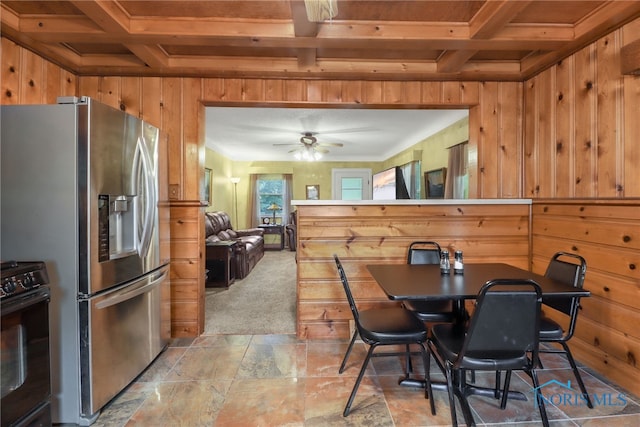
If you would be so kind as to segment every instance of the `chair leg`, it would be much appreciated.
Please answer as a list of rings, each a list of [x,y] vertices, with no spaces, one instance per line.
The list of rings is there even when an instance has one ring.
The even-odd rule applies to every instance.
[[[420,343],[421,350],[425,372],[425,398],[430,399],[430,407],[432,415],[436,414],[435,406],[435,402],[431,385],[430,374],[430,352],[426,349],[424,344]]]
[[[408,378],[411,373],[413,373],[413,369],[412,365],[411,356],[410,345],[406,343],[406,369],[405,376]]]
[[[544,402],[544,399],[541,393],[536,392],[536,403],[539,409],[543,426],[545,427],[549,427],[549,422]],[[532,380],[534,390],[539,390],[539,383],[535,369],[532,369],[526,373],[528,373]]]
[[[356,329],[353,334],[352,338],[349,345],[339,369],[339,374],[343,373],[344,370],[348,359],[353,347],[355,341],[357,336],[358,336],[358,330]]]
[[[507,372],[506,370],[505,380],[500,407],[503,411],[506,407],[508,396],[510,381],[512,371],[508,370]],[[497,371],[496,377],[500,376],[500,371]],[[496,390],[499,386],[499,383],[497,381],[496,386]]]
[[[358,389],[367,367],[374,350],[376,344],[370,346],[365,359],[362,366],[359,374],[348,401],[343,412],[343,416],[346,417],[349,415],[352,404]]]
[[[445,374],[447,382],[447,389],[448,393],[450,410],[451,414],[452,424],[454,427],[458,427],[455,402],[453,379],[452,378],[453,374],[451,366],[446,361],[447,365],[445,370]]]
[[[497,400],[499,397],[500,391],[501,377],[501,373],[500,371],[496,371],[495,382],[495,386],[494,395]]]
[[[589,408],[593,409],[593,405],[589,396],[574,359],[568,346],[565,341],[560,343],[565,351],[566,356],[572,368],[574,375],[575,376],[580,388]]]

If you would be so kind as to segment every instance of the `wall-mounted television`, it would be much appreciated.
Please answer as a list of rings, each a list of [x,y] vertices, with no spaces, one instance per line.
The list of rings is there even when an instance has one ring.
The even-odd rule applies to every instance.
[[[385,200],[410,199],[407,189],[402,171],[400,167],[393,167],[374,174],[372,178],[372,196],[373,200]]]

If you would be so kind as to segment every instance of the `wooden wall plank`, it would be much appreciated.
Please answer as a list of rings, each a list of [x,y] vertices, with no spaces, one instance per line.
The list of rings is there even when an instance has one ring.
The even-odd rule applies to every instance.
[[[269,101],[275,101],[275,102],[283,100],[285,98],[284,91],[284,85],[282,80],[264,80],[264,100]]]
[[[480,97],[482,106],[479,127],[480,129],[478,147],[478,171],[480,191],[479,198],[494,198],[498,197],[498,187],[499,183],[498,170],[498,149],[497,144],[499,131],[498,124],[498,90],[499,84],[495,82],[485,82],[481,84],[481,93]],[[513,177],[507,178],[505,179],[513,179]]]
[[[101,99],[100,88],[102,79],[94,76],[90,76],[88,77],[82,77],[79,81],[78,92],[78,96],[87,96],[99,100]]]
[[[122,81],[120,77],[113,77],[109,76],[107,77],[100,77],[100,89],[99,87],[100,94],[99,101],[112,107],[120,110],[121,104],[121,89],[120,85]]]
[[[4,105],[18,104],[22,103],[20,97],[20,81],[22,72],[21,65],[22,48],[6,38],[0,37],[0,45],[2,61],[2,66],[0,70],[0,86],[2,89],[1,103]]]
[[[199,200],[201,193],[200,189],[204,187],[204,176],[205,148],[202,142],[205,138],[203,124],[205,120],[204,106],[200,100],[200,95],[202,91],[201,84],[201,79],[193,78],[185,78],[183,81],[182,98],[192,100],[186,104],[183,100],[180,110],[183,118],[181,126],[183,135],[183,155],[182,176],[181,180],[183,188],[183,198],[187,200]],[[261,84],[260,89],[254,88],[262,93]]]
[[[163,131],[169,139],[169,185],[177,188],[176,194],[178,199],[184,200],[183,176],[184,158],[185,149],[184,148],[182,117],[182,79],[178,78],[162,78],[162,120],[161,127]]]
[[[518,83],[501,83],[498,88],[498,117],[499,123],[498,142],[498,176],[502,178],[498,180],[498,194],[500,198],[519,198],[522,194],[522,183],[521,172],[523,163],[521,150],[522,144],[522,85]]]
[[[596,147],[596,170],[597,174],[596,187],[597,197],[615,197],[622,193],[622,171],[620,167],[622,163],[618,164],[618,152],[622,146],[622,137],[619,132],[622,122],[622,102],[620,90],[622,77],[620,73],[620,32],[615,32],[597,41],[596,45],[597,91],[597,121],[598,125]]]
[[[538,115],[537,78],[532,78],[524,84],[524,112],[523,116],[524,122],[524,130],[525,136],[523,142],[523,157],[524,167],[523,176],[524,182],[523,197],[535,197],[538,191],[537,187],[538,177],[538,158],[536,148],[539,137],[535,119]]]
[[[440,82],[422,82],[422,103],[429,105],[438,105],[443,103],[443,84]]]
[[[44,70],[44,60],[30,51],[26,50],[22,50],[21,61],[22,74],[20,92],[22,101],[27,104],[39,104],[44,102],[45,88],[45,84],[44,79],[45,75]]]
[[[462,82],[460,87],[461,91],[461,104],[470,106],[479,104],[479,84],[476,82]]]
[[[57,98],[61,96],[59,92],[62,86],[62,69],[47,61],[44,61],[44,82],[42,103],[47,104],[53,104],[57,103]]]
[[[162,118],[162,80],[157,77],[153,77],[149,78],[141,79],[141,86],[140,90],[141,102],[140,109],[143,119],[154,126],[161,128]]]
[[[624,138],[624,148],[617,154],[621,157],[617,160],[622,163],[623,170],[623,179],[622,184],[624,192],[624,197],[640,197],[640,160],[640,124],[640,120],[638,120],[640,107],[640,77],[634,76],[624,76],[623,83],[623,92],[624,124],[622,127]]]
[[[555,92],[555,119],[554,123],[555,129],[555,186],[552,193],[556,197],[572,197],[574,173],[574,161],[575,135],[573,131],[574,127],[574,90],[575,86],[574,79],[574,58],[571,57],[558,63],[555,69],[556,74],[555,83],[556,87]]]
[[[299,80],[286,80],[283,82],[284,88],[284,96],[282,101],[291,102],[299,102],[307,100],[307,91],[306,82]]]
[[[595,60],[594,61],[595,50],[593,46],[588,46],[574,55],[576,61],[575,98],[576,111],[575,120],[575,169],[576,173],[574,185],[575,189],[575,197],[595,197],[594,179],[595,175],[595,162],[594,157],[595,142],[597,138],[596,119]]]
[[[125,112],[139,118],[143,118],[142,113],[142,106],[141,100],[143,100],[141,93],[142,79],[138,77],[123,77],[121,80],[120,107]]]
[[[226,98],[225,91],[225,79],[217,78],[204,78],[203,80],[202,99],[212,102],[217,102],[222,101]]]

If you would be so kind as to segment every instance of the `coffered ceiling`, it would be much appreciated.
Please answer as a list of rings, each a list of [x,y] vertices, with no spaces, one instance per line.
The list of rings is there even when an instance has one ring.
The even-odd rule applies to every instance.
[[[640,1],[567,0],[547,1],[515,1],[333,0],[335,16],[319,22],[311,22],[303,0],[223,1],[139,1],[119,0],[23,1],[1,0],[0,9],[2,35],[79,75],[194,76],[304,78],[450,80],[524,80],[612,30],[640,16]],[[308,6],[322,8],[330,0],[307,0]]]

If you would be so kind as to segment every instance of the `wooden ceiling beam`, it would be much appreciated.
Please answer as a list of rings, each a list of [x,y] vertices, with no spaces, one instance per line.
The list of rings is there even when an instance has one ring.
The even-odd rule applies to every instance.
[[[298,68],[307,68],[316,65],[316,49],[307,48],[305,49],[299,49],[297,57],[298,63]]]
[[[447,51],[439,58],[437,62],[437,66],[438,72],[454,72],[458,70],[470,59],[479,51],[475,50],[466,50],[451,50]]]
[[[621,60],[621,70],[622,74],[640,75],[640,38],[622,47],[620,52]]]
[[[83,13],[99,27],[105,31],[112,33],[129,33],[129,29],[130,19],[126,13],[121,8],[117,2],[94,1],[78,0],[71,0],[70,2]]]
[[[515,2],[506,0],[486,1],[478,12],[472,17],[469,23],[469,37],[472,39],[489,39],[511,22],[521,11],[529,5],[530,1],[519,1]],[[461,69],[462,66],[476,54],[479,50],[467,49],[451,50],[444,53],[438,61],[438,72],[454,72]]]
[[[469,37],[476,39],[487,39],[492,37],[506,26],[523,10],[531,4],[531,0],[525,1],[496,0],[494,1],[486,1],[477,13],[473,16],[469,22]]]
[[[153,46],[138,44],[127,44],[126,46],[131,52],[148,66],[152,68],[166,68],[169,64],[169,59],[165,52],[157,46]]]
[[[178,41],[185,37],[198,38],[204,40],[208,38],[246,38],[256,40],[279,39],[292,39],[296,37],[293,23],[289,21],[269,22],[262,20],[222,21],[218,19],[198,19],[171,18],[167,19],[130,20],[128,37],[146,39],[158,37]],[[431,43],[445,43],[453,41],[471,41],[469,26],[463,23],[388,23],[377,25],[370,23],[333,21],[319,24],[316,38],[329,40],[340,39],[373,41],[377,40],[409,42],[414,41],[427,41]],[[74,35],[95,36],[106,32],[93,21],[85,17],[64,17],[60,16],[42,17],[25,16],[20,19],[19,26],[21,32],[55,40]],[[557,25],[532,25],[520,24],[506,26],[496,33],[494,39],[496,43],[513,41],[524,42],[528,41],[549,42],[571,42],[574,37],[573,27]]]
[[[317,36],[319,27],[318,23],[309,21],[307,16],[305,3],[301,0],[291,0],[290,3],[292,17],[294,29],[294,34],[296,38],[301,37],[315,38]],[[317,52],[315,48],[306,47],[297,49],[297,59],[299,68],[304,68],[315,65]]]

